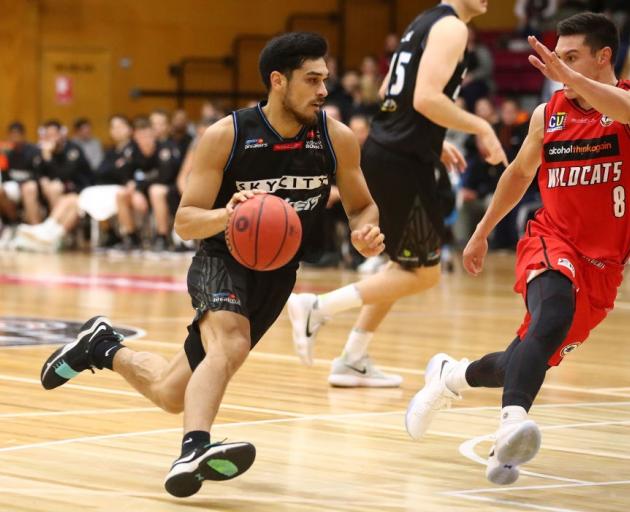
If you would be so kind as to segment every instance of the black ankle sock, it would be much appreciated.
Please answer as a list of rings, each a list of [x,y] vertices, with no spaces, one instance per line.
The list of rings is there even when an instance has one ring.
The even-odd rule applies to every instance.
[[[113,371],[113,359],[118,350],[125,347],[118,339],[105,339],[96,344],[92,355],[92,359],[95,366],[99,369],[107,368]]]
[[[183,438],[182,443],[181,456],[189,452],[195,448],[201,445],[206,445],[210,443],[210,433],[206,431],[192,431],[185,434]]]

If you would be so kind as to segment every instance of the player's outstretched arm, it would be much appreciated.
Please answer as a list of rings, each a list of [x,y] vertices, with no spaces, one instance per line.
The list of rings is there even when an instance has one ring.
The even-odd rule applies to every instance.
[[[226,208],[212,209],[222,182],[224,170],[232,150],[234,139],[234,132],[232,116],[228,116],[208,128],[197,145],[194,157],[193,167],[189,175],[175,219],[175,231],[184,240],[208,238],[224,230],[228,219],[228,212]]]
[[[557,54],[551,51],[533,36],[529,36],[528,40],[533,49],[537,52],[538,56],[530,55],[529,62],[548,78],[555,81],[563,83],[569,86],[596,110],[614,120],[626,124],[630,124],[630,92],[609,84],[602,83],[588,78],[578,72],[573,70],[559,58]],[[610,48],[603,48],[601,58],[611,58]]]
[[[368,257],[380,254],[384,249],[384,237],[378,226],[378,209],[369,191],[360,167],[360,148],[357,139],[348,127],[337,121],[328,118],[328,129],[337,160],[336,180],[343,206],[349,221],[352,242],[355,247],[363,256]]]
[[[435,23],[430,31],[417,73],[413,104],[415,109],[436,124],[456,130],[478,135],[481,145],[484,158],[491,164],[504,163],[507,167],[507,157],[492,127],[487,121],[460,108],[449,98],[443,92],[464,53],[468,36],[467,25],[454,16],[447,16]]]
[[[536,108],[531,119],[528,134],[515,159],[504,172],[499,181],[491,202],[486,212],[468,243],[463,254],[463,263],[466,270],[472,275],[476,276],[482,271],[484,259],[488,249],[487,238],[499,222],[518,204],[536,175],[537,169],[540,165],[544,131],[544,113],[545,103]]]

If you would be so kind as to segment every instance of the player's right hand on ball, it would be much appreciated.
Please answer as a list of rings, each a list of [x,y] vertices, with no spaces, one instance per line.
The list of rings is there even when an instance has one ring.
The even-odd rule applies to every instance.
[[[363,256],[367,258],[369,257],[376,256],[383,252],[385,248],[384,239],[384,234],[380,232],[380,227],[367,224],[358,229],[351,232],[351,241],[356,250]]]
[[[261,190],[246,190],[244,191],[236,192],[229,201],[226,206],[227,213],[229,218],[234,212],[235,207],[240,203],[244,202],[252,198],[256,195],[262,194],[266,194],[266,192]]]
[[[488,245],[487,238],[474,234],[473,235],[466,246],[463,253],[463,265],[467,272],[475,277],[479,275],[483,269],[484,260],[488,250]]]

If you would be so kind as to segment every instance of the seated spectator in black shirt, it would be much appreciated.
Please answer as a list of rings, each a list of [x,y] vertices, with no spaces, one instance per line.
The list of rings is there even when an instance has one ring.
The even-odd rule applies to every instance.
[[[180,155],[186,155],[189,146],[193,139],[193,137],[189,131],[189,120],[186,111],[182,109],[178,109],[173,113],[171,121],[171,137],[172,139],[178,147]]]
[[[101,144],[100,140],[94,137],[92,131],[92,123],[86,118],[78,118],[74,124],[74,133],[72,141],[82,149],[85,156],[90,165],[90,168],[94,171],[98,168],[104,156],[102,144]]]
[[[24,219],[29,224],[35,224],[41,222],[42,216],[42,207],[39,196],[38,179],[39,167],[41,163],[41,157],[40,150],[34,145],[26,141],[24,124],[15,122],[8,126],[8,141],[11,146],[7,154],[7,171],[3,173],[2,184],[0,188],[0,208],[10,221],[15,221],[17,217],[17,206],[22,202]]]
[[[118,248],[125,251],[140,250],[142,246],[140,234],[136,224],[136,216],[138,215],[144,218],[148,212],[149,206],[146,194],[148,189],[147,175],[156,174],[153,170],[153,157],[156,152],[156,138],[148,119],[144,117],[139,117],[134,120],[133,126],[134,130],[133,141],[137,149],[137,160],[134,167],[133,179],[127,182],[124,188],[117,192],[117,205],[119,228],[122,239],[122,243]]]
[[[189,146],[179,170],[176,182],[176,187],[169,189],[169,193],[167,198],[170,214],[174,216],[179,206],[180,200],[193,167],[195,151],[198,143],[208,127],[221,119],[218,117],[211,117],[209,118],[202,118],[196,127],[196,135]],[[183,241],[174,230],[172,230],[173,243],[176,251],[186,251],[195,247],[196,241],[192,240]]]
[[[156,177],[149,180],[148,193],[149,199],[156,225],[156,233],[152,245],[152,249],[157,252],[166,250],[169,246],[169,234],[171,230],[172,218],[168,204],[168,196],[170,191],[176,188],[176,180],[181,164],[182,156],[177,145],[170,137],[170,128],[168,115],[164,111],[156,110],[150,114],[150,123],[156,137],[156,147],[153,159],[154,167],[157,171]]]
[[[464,147],[467,164],[466,170],[461,177],[457,202],[459,206],[457,219],[454,228],[454,233],[458,242],[463,243],[470,238],[477,224],[481,219],[488,206],[499,179],[502,168],[487,163],[480,152],[478,138],[472,135],[467,137]],[[491,124],[496,130],[499,120],[494,104],[487,98],[481,98],[476,101],[474,108],[474,113]]]
[[[126,185],[134,179],[134,174],[139,158],[138,154],[139,150],[132,139],[133,132],[133,128],[129,119],[122,115],[113,115],[110,120],[110,137],[115,144],[105,152],[104,158],[96,170],[95,180],[98,185],[114,184],[121,185]]]
[[[45,198],[51,210],[63,196],[69,194],[76,194],[92,183],[92,173],[88,162],[85,157],[81,148],[72,142],[66,140],[66,130],[57,120],[51,120],[46,122],[41,130],[41,139],[39,145],[41,150],[42,160],[40,170],[40,183]]]
[[[15,248],[41,252],[51,252],[59,249],[63,237],[77,226],[79,218],[78,201],[78,193],[91,184],[92,176],[88,163],[80,147],[73,143],[65,140],[65,131],[59,122],[53,120],[45,123],[41,135],[40,145],[42,156],[40,184],[50,208],[50,214],[43,223],[34,225],[21,224],[16,231]]]
[[[341,80],[342,89],[333,97],[328,98],[329,103],[336,104],[340,109],[344,123],[347,123],[353,115],[364,115],[368,117],[372,116],[377,112],[379,107],[378,103],[368,103],[363,96],[361,81],[361,76],[354,70],[345,72]]]
[[[478,42],[475,29],[471,26],[468,27],[467,58],[467,71],[462,83],[460,95],[464,98],[468,110],[471,111],[475,108],[476,102],[481,98],[485,97],[494,91],[493,71],[494,67],[494,63],[492,55],[489,49],[483,44]]]

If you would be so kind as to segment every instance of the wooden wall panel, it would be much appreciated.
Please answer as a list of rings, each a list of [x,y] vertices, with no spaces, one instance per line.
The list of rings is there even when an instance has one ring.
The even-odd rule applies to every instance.
[[[290,14],[309,12],[320,14],[337,11],[338,0],[319,0],[313,3],[296,0],[0,0],[0,96],[2,103],[0,110],[0,130],[12,119],[19,118],[25,122],[33,135],[42,115],[42,93],[40,89],[43,52],[56,49],[100,51],[110,54],[111,111],[133,115],[146,112],[156,107],[171,109],[176,105],[174,99],[132,99],[129,93],[133,88],[154,89],[174,89],[176,80],[168,74],[168,66],[186,56],[218,57],[230,54],[233,38],[240,33],[259,33],[271,35],[285,30],[285,22]],[[348,8],[347,30],[344,40],[348,65],[358,66],[363,54],[380,54],[385,36],[389,29],[389,4],[397,7],[396,21],[400,32],[418,12],[436,3],[430,0],[347,0]],[[478,27],[493,29],[514,26],[513,0],[490,0],[490,13],[476,20]],[[193,75],[191,85],[202,88],[210,87],[224,89],[230,84],[229,70],[218,67],[214,73]],[[245,58],[247,69],[243,71],[243,89],[261,88],[255,67],[257,47],[247,47]],[[333,54],[339,44],[334,25],[314,19],[300,21],[294,28],[322,31],[330,40]],[[188,106],[192,115],[197,116],[199,101],[191,101]]]
[[[78,117],[89,115],[94,127],[95,134],[105,140],[108,136],[108,119],[111,114],[111,70],[110,55],[107,50],[47,49],[42,53],[41,80],[41,119],[56,118],[70,128]],[[60,94],[59,86],[67,87],[68,94]]]
[[[516,26],[516,18],[513,12],[514,10],[515,0],[489,0],[489,7],[487,13],[475,19],[473,22],[475,26],[483,30],[509,30]],[[437,4],[437,0],[397,0],[397,8],[398,12],[397,21],[397,25],[400,32],[421,12]]]
[[[14,120],[21,120],[26,125],[32,138],[35,133],[39,115],[38,103],[39,75],[38,53],[39,43],[39,23],[38,0],[0,0],[0,137],[4,136],[7,125]]]
[[[389,31],[390,15],[390,3],[380,0],[348,0],[347,4],[345,41],[346,49],[346,67],[358,69],[363,58],[367,55],[373,55],[377,57],[382,53],[385,38]]]
[[[135,0],[131,2],[126,0],[41,0],[42,16],[42,47],[90,47],[110,50],[112,57],[112,109],[132,115],[145,112],[155,107],[174,108],[175,100],[150,98],[137,100],[129,97],[131,88],[158,89],[173,89],[176,81],[168,73],[168,65],[185,56],[217,57],[230,54],[233,38],[240,33],[254,33],[273,34],[283,31],[286,18],[290,13],[304,11],[305,3],[300,0],[223,0]],[[308,5],[308,11],[321,13],[335,11],[337,0],[320,0]],[[229,71],[218,68],[216,86],[222,88],[228,79]],[[251,80],[248,88],[259,87],[257,74],[248,72]],[[132,66],[126,70],[120,66],[121,59],[128,59]],[[205,85],[214,85],[203,78]]]

